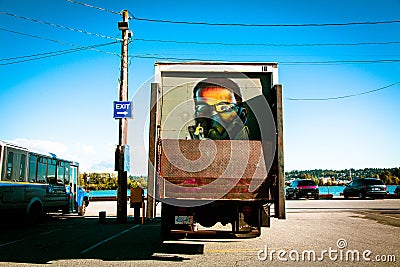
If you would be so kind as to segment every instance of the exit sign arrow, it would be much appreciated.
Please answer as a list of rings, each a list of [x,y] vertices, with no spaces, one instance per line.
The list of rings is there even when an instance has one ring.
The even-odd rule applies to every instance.
[[[133,106],[132,101],[114,101],[114,116],[112,116],[116,119],[131,118],[133,117]]]

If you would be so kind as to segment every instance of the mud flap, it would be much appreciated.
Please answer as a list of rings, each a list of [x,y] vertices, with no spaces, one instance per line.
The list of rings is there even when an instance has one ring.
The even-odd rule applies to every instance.
[[[270,207],[269,205],[265,205],[260,209],[261,217],[261,227],[270,227]]]

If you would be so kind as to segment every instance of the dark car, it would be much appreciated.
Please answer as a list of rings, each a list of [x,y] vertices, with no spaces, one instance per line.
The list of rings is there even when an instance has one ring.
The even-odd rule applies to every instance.
[[[315,199],[319,199],[319,189],[317,185],[313,180],[305,179],[297,179],[292,182],[286,189],[286,199],[298,199],[303,197],[307,198],[311,197]]]
[[[383,197],[387,194],[386,187],[386,186],[382,180],[375,178],[365,178],[361,179],[358,179],[354,180],[347,185],[344,190],[343,193],[344,198],[353,197],[358,197],[361,199],[365,199],[366,197],[379,198],[385,198]]]
[[[400,198],[400,186],[397,186],[394,191],[394,194],[397,195],[397,198]]]

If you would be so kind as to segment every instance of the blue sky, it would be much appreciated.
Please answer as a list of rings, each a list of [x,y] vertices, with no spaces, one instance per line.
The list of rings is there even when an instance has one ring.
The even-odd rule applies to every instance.
[[[399,167],[400,163],[400,104],[400,62],[388,63],[375,63],[383,59],[400,60],[399,44],[368,45],[288,46],[310,44],[347,44],[400,42],[400,23],[367,25],[305,27],[252,27],[195,25],[152,22],[131,19],[130,24],[134,40],[129,47],[130,60],[129,73],[129,98],[134,101],[134,119],[129,122],[129,143],[131,147],[132,173],[138,175],[147,173],[146,157],[147,129],[145,122],[148,113],[149,93],[155,62],[169,59],[279,62],[279,79],[284,89],[285,170],[365,168],[370,167]],[[389,21],[399,20],[400,4],[398,0],[364,1],[294,1],[233,1],[103,1],[83,0],[79,2],[107,9],[103,11],[63,0],[0,0],[0,140],[11,140],[47,151],[51,151],[80,162],[82,171],[109,171],[113,170],[114,150],[118,140],[118,123],[113,118],[113,101],[118,99],[118,83],[120,64],[120,44],[116,43],[74,53],[65,50],[114,42],[121,36],[116,24],[122,17],[109,11],[129,10],[136,18],[194,22],[261,24],[308,24]],[[375,92],[342,99],[319,101],[290,99],[328,98],[357,94],[396,84]],[[280,44],[276,46],[258,45],[206,45],[159,41],[200,42],[234,44]],[[336,61],[374,61],[371,63],[333,63]],[[63,55],[48,54],[57,51],[65,51]]]

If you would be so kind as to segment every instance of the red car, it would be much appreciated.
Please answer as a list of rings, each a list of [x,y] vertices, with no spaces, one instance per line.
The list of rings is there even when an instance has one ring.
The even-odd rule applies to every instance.
[[[319,190],[318,186],[313,180],[307,179],[297,179],[292,182],[289,187],[286,188],[286,199],[298,199],[303,197],[306,198],[310,198],[319,199]]]

